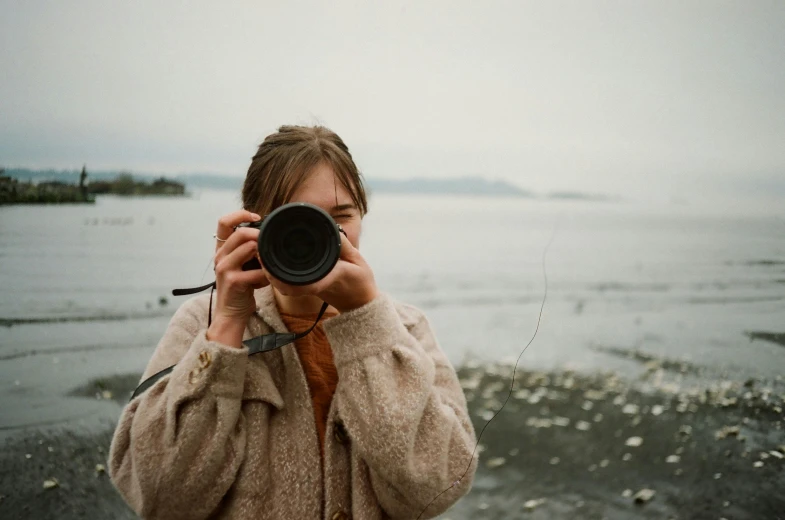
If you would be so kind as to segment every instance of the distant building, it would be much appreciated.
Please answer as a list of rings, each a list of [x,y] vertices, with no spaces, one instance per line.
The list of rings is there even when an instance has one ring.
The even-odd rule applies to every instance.
[[[83,198],[87,199],[87,187],[86,183],[87,179],[86,165],[83,166],[79,179],[79,188],[81,195],[82,193]]]

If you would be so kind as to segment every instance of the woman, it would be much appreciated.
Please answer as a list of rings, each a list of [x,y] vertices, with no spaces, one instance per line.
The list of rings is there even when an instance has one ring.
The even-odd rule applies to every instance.
[[[475,436],[455,371],[439,347],[424,315],[414,307],[396,302],[377,288],[372,271],[358,251],[362,218],[368,209],[362,180],[347,147],[337,135],[325,128],[284,126],[263,141],[251,163],[243,189],[243,210],[223,216],[217,226],[216,297],[208,327],[208,295],[193,298],[180,306],[146,368],[143,379],[175,363],[174,370],[128,404],[122,414],[110,448],[110,478],[132,508],[144,518],[333,519],[430,518],[446,510],[470,489],[476,465]],[[287,202],[309,202],[327,211],[345,231],[339,262],[325,278],[307,287],[288,286],[261,270],[242,271],[241,265],[256,256],[258,230],[236,225],[254,220]],[[312,333],[292,345],[251,357],[241,341],[264,333],[306,330],[313,323],[323,301],[329,304],[326,317]]]

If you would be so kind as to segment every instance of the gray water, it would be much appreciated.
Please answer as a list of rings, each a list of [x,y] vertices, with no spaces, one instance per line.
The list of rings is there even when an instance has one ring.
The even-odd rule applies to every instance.
[[[543,254],[547,276],[547,298],[536,338],[521,359],[520,366],[527,369],[628,370],[631,362],[599,351],[597,347],[637,350],[661,357],[689,360],[715,374],[775,378],[785,369],[785,348],[772,342],[749,340],[748,331],[785,332],[785,221],[782,214],[725,214],[722,210],[700,211],[682,207],[645,207],[632,204],[376,194],[365,222],[360,249],[372,267],[381,290],[424,309],[444,350],[456,365],[468,357],[513,361],[534,334],[545,291]],[[196,286],[212,281],[213,234],[217,217],[239,207],[238,195],[228,192],[202,192],[191,198],[99,198],[95,205],[0,207],[0,318],[13,326],[0,326],[0,429],[73,418],[76,410],[57,397],[95,377],[141,372],[176,307],[184,300],[171,296],[171,288]],[[110,402],[97,401],[78,413],[117,413]]]

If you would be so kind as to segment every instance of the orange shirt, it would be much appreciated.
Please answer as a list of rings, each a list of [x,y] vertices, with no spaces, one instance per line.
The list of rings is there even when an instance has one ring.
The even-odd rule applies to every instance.
[[[324,454],[324,441],[327,418],[330,406],[338,381],[338,374],[334,364],[332,350],[320,321],[311,333],[295,342],[295,346],[306,376],[312,400],[322,456]],[[311,327],[317,315],[292,315],[281,313],[282,320],[290,332],[302,332]]]

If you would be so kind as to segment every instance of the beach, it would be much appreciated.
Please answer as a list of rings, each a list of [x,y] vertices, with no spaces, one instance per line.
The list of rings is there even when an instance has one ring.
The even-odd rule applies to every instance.
[[[785,244],[779,215],[738,215],[613,204],[451,197],[378,195],[365,223],[361,249],[383,291],[423,310],[462,382],[479,442],[481,461],[471,493],[440,518],[454,520],[474,518],[593,519],[775,519],[784,512],[783,411],[785,352]],[[213,192],[190,198],[125,199],[101,196],[90,206],[3,207],[0,222],[0,286],[0,446],[0,519],[134,518],[108,480],[106,458],[117,419],[174,312],[185,299],[171,296],[171,289],[210,283],[214,219],[236,207],[235,193]],[[519,362],[512,390],[513,364],[535,333]]]
[[[700,389],[689,381],[698,368],[682,363],[644,358],[639,377],[631,380],[612,373],[580,374],[571,371],[537,372],[518,370],[511,390],[512,365],[486,365],[468,360],[458,371],[478,437],[481,461],[471,493],[439,518],[457,520],[476,518],[568,519],[572,518],[651,519],[778,519],[785,510],[785,431],[782,426],[785,389],[782,380],[724,380]],[[5,438],[2,453],[0,516],[11,519],[34,518],[135,518],[110,483],[105,467],[114,424],[109,422],[89,427],[33,428]],[[94,380],[73,392],[72,399],[108,401],[120,412],[139,375],[126,375]]]

